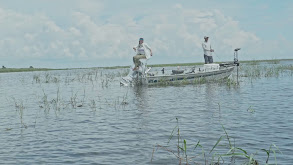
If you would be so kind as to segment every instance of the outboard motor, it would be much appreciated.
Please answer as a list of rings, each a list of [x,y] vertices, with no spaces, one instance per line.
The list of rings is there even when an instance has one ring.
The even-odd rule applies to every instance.
[[[234,51],[234,65],[238,66],[237,67],[237,85],[238,83],[238,79],[239,75],[238,71],[239,73],[238,68],[239,64],[238,57],[238,51],[242,48],[236,48]]]

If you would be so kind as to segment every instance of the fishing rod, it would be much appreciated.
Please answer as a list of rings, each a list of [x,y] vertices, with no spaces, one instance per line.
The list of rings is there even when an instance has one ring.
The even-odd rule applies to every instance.
[[[214,51],[212,53],[217,57],[219,61],[223,61],[218,57],[220,56],[217,56],[217,53],[216,55]]]

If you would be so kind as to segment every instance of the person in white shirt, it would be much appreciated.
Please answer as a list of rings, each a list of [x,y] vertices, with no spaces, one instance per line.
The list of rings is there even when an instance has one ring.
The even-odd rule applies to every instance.
[[[151,55],[152,57],[152,51],[150,47],[149,48],[148,44],[144,43],[144,39],[142,38],[139,39],[139,44],[135,47],[133,47],[134,51],[136,51],[137,54],[133,57],[133,61],[135,65],[134,69],[133,70],[139,69],[138,68],[138,67],[140,64],[139,58],[140,59],[146,59],[150,58]],[[147,50],[147,48],[150,52],[150,55]]]
[[[202,44],[203,49],[204,53],[204,56],[205,64],[212,63],[213,63],[213,57],[211,52],[215,52],[214,51],[211,47],[210,41],[209,43],[208,41],[209,37],[205,36],[204,38],[205,40]]]

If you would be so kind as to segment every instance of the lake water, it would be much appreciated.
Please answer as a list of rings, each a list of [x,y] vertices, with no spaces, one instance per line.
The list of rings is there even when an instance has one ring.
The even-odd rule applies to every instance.
[[[193,161],[204,165],[201,147],[193,149],[199,140],[204,150],[206,158],[210,162],[213,152],[225,153],[230,149],[218,145],[210,155],[209,153],[220,137],[225,135],[224,126],[229,136],[232,144],[247,151],[249,155],[257,153],[255,158],[263,165],[267,157],[265,152],[260,149],[269,149],[272,143],[279,148],[272,147],[276,152],[277,164],[293,164],[293,84],[292,71],[286,71],[276,76],[241,77],[239,85],[227,85],[227,83],[211,83],[179,86],[131,87],[119,87],[120,76],[124,76],[128,69],[114,69],[110,70],[100,69],[78,69],[70,70],[39,72],[11,73],[0,73],[0,164],[157,164],[178,164],[176,157],[171,153],[159,147],[153,154],[156,144],[166,146],[177,154],[176,141],[176,133],[168,144],[171,133],[177,124],[176,118],[178,118],[181,138],[187,141],[187,155],[191,157],[197,155]],[[236,158],[235,163],[232,159],[225,160],[225,164],[238,164],[246,159]],[[279,64],[257,64],[262,66],[269,65],[289,65],[293,62],[283,61]],[[275,163],[273,151],[269,159],[269,163]],[[227,144],[228,140],[224,138],[219,144]],[[153,68],[158,71],[162,68]]]

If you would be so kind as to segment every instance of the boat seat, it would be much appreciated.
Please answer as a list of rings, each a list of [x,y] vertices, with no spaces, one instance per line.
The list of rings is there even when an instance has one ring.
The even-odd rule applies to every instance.
[[[184,70],[172,70],[172,74],[180,74],[184,73]]]

